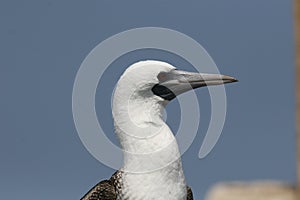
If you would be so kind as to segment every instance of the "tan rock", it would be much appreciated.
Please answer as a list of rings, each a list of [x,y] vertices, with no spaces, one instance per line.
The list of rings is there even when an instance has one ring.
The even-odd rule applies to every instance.
[[[287,184],[275,181],[259,181],[255,182],[249,182],[251,183],[240,182],[220,183],[214,186],[207,194],[205,200],[297,200],[295,187]]]

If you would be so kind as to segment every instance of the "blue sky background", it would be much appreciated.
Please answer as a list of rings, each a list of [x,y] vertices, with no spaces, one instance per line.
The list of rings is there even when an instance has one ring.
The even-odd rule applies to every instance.
[[[75,76],[83,59],[95,46],[108,37],[122,31],[132,28],[150,26],[170,28],[186,34],[202,44],[217,64],[221,73],[231,75],[239,79],[239,83],[226,86],[227,96],[227,117],[221,138],[209,156],[202,160],[198,159],[198,154],[210,117],[210,102],[207,89],[197,90],[201,112],[200,128],[196,138],[192,145],[182,158],[187,182],[193,188],[195,199],[203,199],[208,187],[219,181],[273,179],[294,183],[296,179],[295,141],[294,58],[292,1],[288,0],[262,0],[242,1],[238,0],[216,1],[140,1],[136,0],[120,1],[89,0],[85,1],[72,0],[50,1],[30,0],[26,1],[2,0],[0,4],[0,89],[1,93],[0,102],[0,191],[2,199],[78,199],[100,180],[110,177],[114,170],[100,163],[90,155],[81,143],[73,122],[71,105],[72,89]],[[129,53],[116,60],[105,73],[100,82],[96,96],[98,117],[109,138],[115,141],[110,110],[110,95],[119,76],[129,64],[137,60],[153,58],[168,61],[180,68],[191,70],[192,66],[184,60],[172,54],[155,50],[144,50]],[[180,113],[178,102],[174,101],[168,107],[168,122],[174,131],[178,128]]]

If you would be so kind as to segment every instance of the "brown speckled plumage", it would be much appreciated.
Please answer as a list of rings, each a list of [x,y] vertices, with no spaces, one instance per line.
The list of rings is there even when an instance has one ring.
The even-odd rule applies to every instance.
[[[109,180],[104,180],[100,182],[96,185],[81,198],[81,200],[121,200],[120,195],[122,191],[122,181],[121,176],[122,178],[122,172],[120,171],[116,171]],[[193,196],[191,188],[187,185],[187,200],[193,200]]]

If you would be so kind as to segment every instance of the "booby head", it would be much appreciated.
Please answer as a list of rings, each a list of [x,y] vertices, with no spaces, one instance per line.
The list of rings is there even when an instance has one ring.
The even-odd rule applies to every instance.
[[[120,78],[114,91],[113,104],[113,114],[116,131],[122,146],[126,149],[133,143],[127,138],[148,138],[160,133],[161,128],[166,124],[162,118],[165,105],[177,96],[183,93],[203,86],[218,85],[238,81],[234,78],[226,75],[189,72],[180,70],[168,63],[160,61],[150,60],[135,63],[128,67]],[[138,148],[133,148],[135,152],[147,147],[138,144]],[[130,145],[122,145],[124,140]]]
[[[180,94],[181,94],[190,90],[205,86],[226,84],[227,83],[237,82],[237,79],[229,76],[217,74],[197,73],[180,70],[173,66],[165,62],[152,60],[148,60],[146,61],[141,61],[129,66],[120,79],[118,83],[119,87],[122,83],[128,89],[126,90],[134,89],[136,94],[138,94],[147,98],[151,97],[153,95],[157,96],[165,100],[170,101]]]

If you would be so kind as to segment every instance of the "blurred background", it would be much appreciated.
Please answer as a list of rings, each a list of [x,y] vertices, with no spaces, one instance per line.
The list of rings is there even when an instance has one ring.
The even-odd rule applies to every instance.
[[[193,38],[205,48],[217,65],[221,73],[233,76],[240,80],[239,83],[226,86],[227,98],[227,116],[221,138],[211,153],[206,158],[199,160],[198,155],[199,149],[205,135],[210,118],[210,101],[207,89],[197,90],[201,115],[200,127],[194,142],[182,158],[187,183],[192,187],[195,199],[231,199],[258,199],[264,195],[264,199],[296,199],[295,188],[297,182],[296,135],[296,71],[295,40],[296,32],[294,20],[297,0],[262,0],[243,1],[235,0],[219,1],[215,0],[207,1],[144,1],[132,0],[128,1],[70,0],[59,1],[47,0],[43,1],[33,0],[24,1],[12,0],[1,0],[0,7],[1,36],[0,41],[0,91],[2,92],[0,100],[0,163],[0,188],[1,198],[21,199],[79,199],[100,180],[109,178],[115,170],[104,165],[91,156],[82,144],[77,134],[72,118],[72,90],[75,77],[81,63],[90,51],[100,42],[113,35],[132,28],[151,26],[170,28],[181,32]],[[146,59],[158,59],[170,62],[178,68],[190,70],[194,68],[187,61],[171,53],[151,49],[127,53],[120,57],[107,69],[99,83],[96,98],[96,107],[99,120],[106,134],[114,143],[118,144],[114,136],[110,105],[111,96],[114,86],[122,72],[133,62]],[[168,117],[167,121],[173,131],[177,129],[180,118],[178,102],[174,101],[167,108]]]

